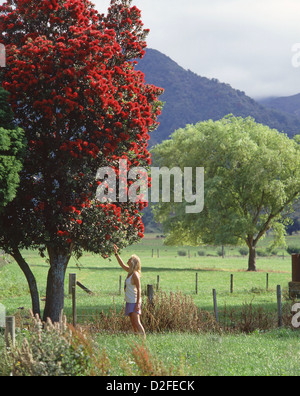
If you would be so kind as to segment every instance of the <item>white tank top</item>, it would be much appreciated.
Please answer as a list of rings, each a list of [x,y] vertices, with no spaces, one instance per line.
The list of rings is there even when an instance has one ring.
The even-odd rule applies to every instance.
[[[133,273],[130,277],[125,280],[125,301],[128,303],[136,303],[137,301],[137,287],[133,284],[132,283],[132,279]]]

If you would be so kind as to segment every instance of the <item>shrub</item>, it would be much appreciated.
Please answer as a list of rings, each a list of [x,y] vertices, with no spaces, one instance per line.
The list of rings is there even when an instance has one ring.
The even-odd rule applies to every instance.
[[[53,324],[49,321],[43,324],[38,318],[33,318],[30,330],[26,332],[22,342],[9,350],[3,349],[1,359],[2,373],[10,373],[14,376],[75,376],[98,375],[107,375],[110,365],[105,351],[95,353],[96,349],[92,341],[85,333],[80,330],[76,330],[71,326],[67,326],[66,321],[57,324]]]
[[[271,247],[272,248],[267,248],[267,250],[268,254],[272,256],[276,256],[278,254],[278,250],[275,249]]]
[[[178,256],[182,256],[182,257],[187,255],[187,252],[182,250],[178,251]]]
[[[217,254],[220,258],[221,257],[223,256],[223,250],[222,249],[218,249]],[[224,251],[224,256],[225,254],[225,249]]]
[[[198,256],[205,256],[206,252],[205,254],[205,251],[198,251]]]
[[[247,256],[249,253],[249,249],[246,247],[242,247],[239,249],[239,253],[243,256]]]
[[[266,250],[262,249],[258,249],[256,250],[257,256],[262,257],[266,257],[268,256],[268,252]]]
[[[289,245],[287,249],[287,251],[290,255],[295,254],[300,254],[300,248],[299,246],[295,246]]]
[[[233,308],[227,309],[225,306],[225,310],[223,313],[223,319],[220,313],[220,324],[223,330],[235,333],[251,333],[255,331],[269,331],[278,328],[278,316],[277,312],[270,312],[263,306],[253,306],[252,302],[250,303],[244,303],[240,309]],[[291,319],[292,321],[292,316],[290,307],[290,303],[282,305],[283,326],[287,328],[292,328]],[[251,292],[255,293],[259,293],[264,290],[252,289]]]
[[[192,297],[184,295],[180,292],[167,294],[167,293],[160,291],[154,295],[153,303],[151,303],[147,300],[143,308],[142,317],[143,323],[149,332],[163,332],[167,331],[182,332],[191,332],[193,333],[206,330],[210,328],[211,330],[215,328],[215,322],[213,317],[210,313],[200,310],[195,304]]]

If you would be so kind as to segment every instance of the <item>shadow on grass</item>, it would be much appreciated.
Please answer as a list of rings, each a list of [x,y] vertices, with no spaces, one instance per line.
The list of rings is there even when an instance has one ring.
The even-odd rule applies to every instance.
[[[232,269],[210,268],[188,268],[184,267],[184,268],[154,267],[142,267],[142,272],[195,272],[193,273],[200,272],[226,272],[224,273],[233,272],[243,272],[251,274],[252,273],[242,269],[235,270],[237,269]],[[120,268],[108,267],[88,267],[84,266],[79,270],[84,270],[103,271],[101,270],[109,271],[113,271],[120,272]],[[74,266],[68,266],[68,270],[73,269],[78,269],[78,267]]]
[[[281,274],[286,273],[290,273],[290,271],[284,271],[269,269],[259,269],[255,272],[248,271],[247,268],[217,268],[213,266],[211,267],[195,267],[197,266],[189,267],[177,267],[173,268],[167,267],[142,266],[142,272],[190,272],[194,273],[199,272],[211,272],[234,273],[246,273],[250,275],[252,274],[265,273],[279,273]],[[105,271],[120,272],[120,267],[112,266],[107,267],[95,266],[86,266],[83,264],[79,266],[73,265],[69,265],[66,271],[74,270],[85,271],[83,270],[100,271]],[[31,267],[36,268],[42,268],[49,269],[49,265],[45,264],[32,264]]]

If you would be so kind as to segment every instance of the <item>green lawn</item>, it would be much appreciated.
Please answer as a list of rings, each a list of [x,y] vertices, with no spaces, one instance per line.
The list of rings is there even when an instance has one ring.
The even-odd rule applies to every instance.
[[[165,367],[180,367],[181,375],[196,376],[300,376],[300,351],[299,334],[288,330],[275,330],[264,334],[256,333],[249,335],[225,335],[221,336],[213,334],[200,335],[182,334],[167,334],[149,335],[145,344],[149,351],[151,356],[162,362]],[[129,367],[119,364],[125,356],[132,365],[133,374],[139,374],[132,360],[131,345],[137,340],[132,336],[116,335],[112,336],[106,335],[99,335],[97,339],[99,344],[108,351],[112,365],[111,375],[121,376],[127,374]]]
[[[158,275],[160,288],[165,292],[178,291],[192,296],[197,306],[207,310],[213,310],[212,289],[217,289],[218,306],[221,310],[223,306],[236,307],[248,303],[259,305],[263,304],[266,309],[276,308],[276,286],[281,285],[285,294],[291,279],[291,256],[275,256],[268,258],[259,258],[257,264],[259,272],[253,273],[247,272],[247,259],[238,254],[237,250],[226,249],[227,254],[224,259],[217,255],[218,247],[198,248],[180,248],[163,246],[163,240],[155,238],[155,235],[149,235],[139,244],[129,248],[120,255],[126,260],[134,252],[141,256],[142,262],[142,286],[145,290],[147,284],[156,285]],[[67,270],[65,289],[66,298],[65,302],[66,312],[70,312],[71,306],[71,299],[68,295],[68,273],[76,273],[79,281],[95,293],[91,297],[78,288],[77,294],[79,315],[82,310],[86,314],[95,310],[101,310],[108,311],[114,304],[119,311],[122,307],[124,300],[123,290],[119,295],[119,280],[122,275],[122,289],[125,278],[125,272],[119,267],[114,257],[111,262],[91,254],[85,254],[78,263],[72,258]],[[31,304],[29,292],[25,278],[16,263],[12,261],[9,265],[0,268],[0,302],[5,305],[9,313],[14,313],[18,307],[29,308]],[[36,277],[41,297],[45,296],[47,274],[49,266],[37,253],[28,251],[25,255]],[[190,250],[190,257],[186,256],[182,257],[178,255],[178,250]],[[230,293],[230,275],[234,274],[234,294]],[[198,256],[198,250],[206,250],[210,256]],[[266,276],[269,272],[269,291],[266,291]],[[198,294],[195,293],[196,285],[196,273],[198,273]],[[159,257],[156,256],[159,248]],[[151,256],[154,249],[154,257]]]

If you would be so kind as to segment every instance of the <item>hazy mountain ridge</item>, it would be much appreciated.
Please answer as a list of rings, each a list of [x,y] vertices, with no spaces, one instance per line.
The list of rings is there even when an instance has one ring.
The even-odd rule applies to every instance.
[[[244,117],[251,116],[258,122],[265,124],[282,132],[286,133],[291,137],[296,134],[300,134],[300,114],[298,116],[292,112],[282,111],[281,106],[271,108],[268,102],[260,103],[249,97],[244,92],[232,88],[229,84],[221,83],[216,79],[210,79],[197,75],[189,70],[185,70],[170,58],[156,50],[148,49],[143,60],[140,60],[137,67],[145,74],[146,82],[152,84],[159,86],[165,89],[165,93],[160,97],[165,104],[162,114],[159,118],[160,125],[157,131],[152,134],[151,139],[151,146],[166,139],[177,129],[187,125],[210,119],[214,120],[218,120],[231,113],[235,115]]]
[[[263,99],[259,101],[262,105],[279,110],[283,111],[290,114],[300,117],[300,94],[296,94],[298,95],[294,95],[286,97],[281,97],[269,98]]]

